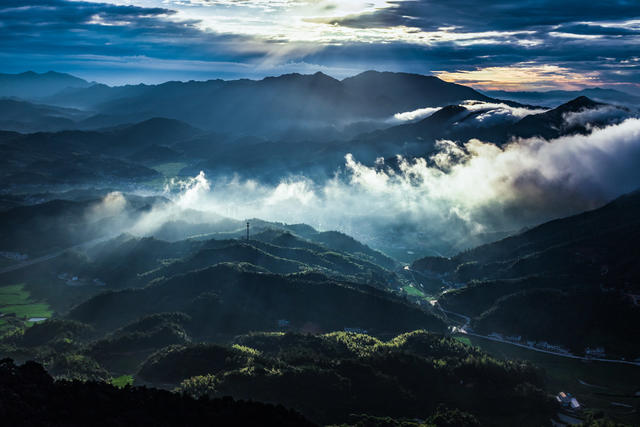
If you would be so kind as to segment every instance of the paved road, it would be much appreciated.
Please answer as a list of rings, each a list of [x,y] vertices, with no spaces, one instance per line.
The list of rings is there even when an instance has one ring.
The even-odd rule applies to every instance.
[[[530,350],[554,355],[562,357],[570,358],[588,361],[596,361],[608,363],[616,363],[636,366],[640,366],[640,362],[622,360],[579,356],[568,353],[555,352],[550,350],[547,350],[498,338],[479,334],[469,331],[470,317],[460,313],[458,313],[443,309],[436,299],[430,302],[434,306],[432,307],[439,309],[445,316],[448,320],[447,314],[457,316],[465,320],[463,327],[453,327],[454,332],[477,337],[493,341],[520,347]],[[423,275],[407,266],[404,268],[411,273],[415,281],[416,278],[414,272]],[[416,280],[416,283],[422,284]]]
[[[70,250],[83,249],[94,245],[112,238],[112,236],[95,239],[90,241],[75,245],[71,247],[54,252],[35,258],[24,261],[17,264],[0,269],[0,274],[2,274],[22,269],[26,267],[44,262],[57,257]]]
[[[492,336],[478,334],[468,330],[470,319],[469,317],[462,314],[445,310],[440,307],[443,312],[458,316],[465,319],[465,324],[461,327],[454,327],[453,331],[464,335],[468,335],[506,344],[508,344],[543,353],[551,354],[557,356],[588,361],[596,361],[610,363],[626,364],[629,365],[640,366],[640,362],[631,361],[616,359],[612,359],[580,356],[569,353],[565,353],[542,349]],[[439,305],[436,301],[435,305]]]

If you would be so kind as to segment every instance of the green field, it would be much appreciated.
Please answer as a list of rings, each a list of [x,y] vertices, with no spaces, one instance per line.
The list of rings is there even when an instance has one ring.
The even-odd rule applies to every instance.
[[[415,287],[411,285],[407,285],[403,287],[403,290],[410,296],[421,297],[425,297],[425,295],[422,291]]]
[[[472,344],[481,348],[495,357],[517,359],[530,361],[544,370],[547,376],[547,391],[554,395],[561,391],[570,392],[575,396],[585,409],[604,411],[608,416],[622,422],[632,425],[640,425],[640,414],[633,409],[638,407],[640,398],[634,396],[636,392],[640,392],[640,367],[636,366],[572,359],[534,351],[519,347],[475,337],[459,337],[468,339]],[[629,405],[633,408],[616,405],[617,404]]]
[[[112,385],[119,388],[123,388],[128,385],[132,385],[134,380],[133,376],[129,375],[122,375],[122,376],[115,378],[112,379],[111,382]]]
[[[29,292],[25,289],[24,284],[17,284],[0,287],[0,313],[4,314],[15,313],[15,319],[28,326],[33,323],[26,320],[33,317],[42,317],[47,318],[51,317],[52,313],[50,306],[46,303],[33,300]],[[0,331],[4,329],[8,326],[8,319],[0,318]]]

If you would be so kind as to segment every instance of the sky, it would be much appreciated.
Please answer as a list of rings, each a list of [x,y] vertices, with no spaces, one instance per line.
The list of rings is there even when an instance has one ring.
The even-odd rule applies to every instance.
[[[321,71],[340,79],[370,69],[431,74],[448,81],[470,85],[479,89],[531,90],[574,89],[599,86],[640,93],[640,0],[585,1],[581,0],[499,0],[483,2],[476,0],[116,0],[86,1],[52,0],[1,0],[0,5],[0,71],[13,73],[31,70],[41,72],[52,70],[70,73],[89,80],[113,84],[156,83],[169,80],[256,78],[292,72],[309,73]]]

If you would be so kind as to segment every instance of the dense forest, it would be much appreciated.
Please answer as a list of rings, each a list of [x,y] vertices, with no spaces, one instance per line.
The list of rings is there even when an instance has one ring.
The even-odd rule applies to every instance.
[[[152,426],[156,425],[175,426],[191,425],[202,426],[218,423],[228,425],[311,426],[315,425],[298,414],[282,407],[254,402],[236,401],[230,398],[210,400],[204,399],[196,400],[183,395],[150,388],[131,388],[119,389],[105,382],[55,380],[38,364],[30,361],[18,367],[9,359],[2,359],[0,363],[0,393],[1,399],[0,416],[6,425],[23,426],[50,425],[85,426],[120,426],[131,425]]]
[[[384,341],[369,335],[341,332],[318,335],[274,332],[239,335],[226,344],[200,343],[192,341],[181,325],[190,320],[184,314],[168,313],[147,318],[119,330],[109,339],[92,339],[96,332],[89,326],[73,321],[50,321],[32,327],[22,335],[4,338],[1,351],[16,358],[36,358],[56,378],[90,381],[109,382],[118,371],[134,372],[135,383],[168,389],[197,398],[221,398],[225,396],[281,404],[298,411],[312,421],[323,424],[351,422],[351,414],[366,414],[377,417],[428,419],[446,410],[462,411],[459,415],[469,425],[488,422],[499,425],[539,425],[552,417],[555,406],[543,389],[544,374],[529,363],[497,360],[454,339],[422,331],[406,333]],[[505,409],[504,400],[511,402]]]

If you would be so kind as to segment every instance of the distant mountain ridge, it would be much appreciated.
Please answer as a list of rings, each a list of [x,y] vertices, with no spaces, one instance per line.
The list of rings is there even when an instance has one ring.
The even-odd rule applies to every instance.
[[[79,127],[89,127],[88,122],[99,128],[92,130],[70,130],[21,134],[7,132],[0,134],[0,151],[3,170],[0,176],[7,183],[57,183],[71,179],[53,174],[51,159],[59,159],[66,163],[88,155],[93,167],[77,177],[92,175],[99,169],[112,166],[104,162],[106,156],[147,167],[165,163],[182,163],[178,174],[193,176],[202,170],[209,176],[239,174],[277,182],[286,173],[299,173],[317,180],[324,180],[344,164],[344,156],[349,152],[361,162],[370,163],[379,157],[387,158],[392,166],[397,153],[409,158],[429,156],[435,148],[435,142],[440,139],[452,140],[462,144],[472,138],[501,145],[515,138],[543,137],[549,139],[574,133],[588,134],[592,126],[602,126],[618,122],[633,114],[629,110],[581,97],[546,112],[534,111],[524,118],[499,116],[495,121],[481,119],[496,110],[495,102],[482,102],[447,105],[421,120],[360,134],[350,139],[335,139],[330,131],[324,133],[321,128],[312,128],[309,132],[277,139],[250,136],[240,137],[234,132],[208,131],[184,121],[160,116],[138,121],[143,114],[118,116],[125,122],[114,125],[113,115],[94,116],[74,122],[70,117],[86,117],[86,112],[65,108],[33,104],[12,99],[0,100],[0,123],[10,123],[7,129],[20,130],[33,126],[50,126],[54,129],[72,122]],[[290,88],[288,79],[308,81],[307,76],[289,76],[284,80],[277,78],[269,81],[269,86]],[[340,82],[327,76],[316,76],[317,84],[341,87]],[[266,117],[267,113],[251,105],[252,113]],[[127,172],[121,176],[152,176],[140,170],[133,175]],[[310,142],[307,138],[314,133],[317,129],[319,140]],[[252,122],[247,120],[244,129],[253,131]],[[103,175],[114,176],[111,170],[102,170]],[[257,133],[266,131],[258,125]],[[77,172],[77,164],[69,169]],[[34,124],[32,120],[40,120],[40,124]],[[374,80],[381,77],[374,73]],[[120,162],[118,169],[126,165]]]
[[[83,79],[68,74],[51,71],[44,73],[38,73],[31,71],[18,74],[10,74],[0,73],[0,95],[5,97],[12,96],[19,97],[25,99],[32,99],[50,96],[66,88],[85,88],[89,87],[93,84]]]
[[[423,155],[433,149],[433,145],[437,139],[447,139],[462,142],[475,138],[501,145],[515,138],[526,138],[538,136],[550,139],[573,133],[589,133],[587,127],[580,123],[566,123],[567,115],[605,107],[619,112],[621,116],[629,112],[627,109],[593,101],[587,97],[581,96],[546,112],[536,112],[518,119],[517,117],[512,120],[502,120],[486,124],[480,121],[482,115],[496,109],[490,105],[485,108],[467,108],[463,105],[449,105],[418,121],[399,125],[359,135],[352,141],[355,145],[365,144],[369,147],[375,143],[380,155],[392,155],[396,153],[384,153],[383,147],[397,149],[400,143],[409,156],[413,149],[413,155]],[[595,117],[591,119],[590,125],[607,125],[611,117],[605,116],[601,119]]]
[[[634,95],[613,89],[608,89],[596,87],[573,91],[559,90],[543,91],[539,92],[533,91],[505,91],[501,90],[489,91],[483,91],[486,95],[503,99],[507,99],[521,103],[554,106],[563,103],[580,96],[585,96],[597,101],[623,104],[640,105],[640,96]]]
[[[25,133],[41,131],[58,131],[77,127],[77,121],[85,118],[88,115],[83,111],[67,108],[36,104],[21,100],[17,98],[0,98],[0,129]]]
[[[478,332],[486,334],[497,332],[511,336],[522,336],[529,340],[542,340],[565,346],[580,355],[589,347],[604,347],[607,353],[636,358],[640,349],[636,341],[629,340],[640,319],[640,308],[628,297],[639,293],[640,269],[637,262],[640,252],[637,243],[640,233],[640,191],[636,191],[620,197],[600,208],[545,223],[526,231],[486,245],[462,252],[452,258],[426,257],[415,261],[411,268],[427,276],[444,278],[448,281],[466,285],[442,295],[439,301],[444,308],[471,317],[471,326]]]
[[[112,87],[100,84],[91,84],[81,79],[75,80],[70,76],[57,86],[57,91],[11,90],[11,96],[20,96],[50,105],[78,108],[90,111],[103,122],[104,126],[159,117],[181,120],[200,128],[222,132],[268,136],[296,135],[305,130],[314,129],[325,136],[354,122],[385,119],[399,113],[427,107],[443,106],[469,100],[492,102],[496,100],[468,87],[443,81],[436,77],[415,74],[368,71],[339,81],[320,72],[311,75],[289,74],[257,80],[240,79],[227,81],[219,80],[179,82],[168,82],[156,85],[131,85]],[[45,79],[40,75],[34,74],[32,81]],[[8,96],[7,92],[0,89],[0,96]],[[247,128],[247,123],[251,123],[251,132]]]

